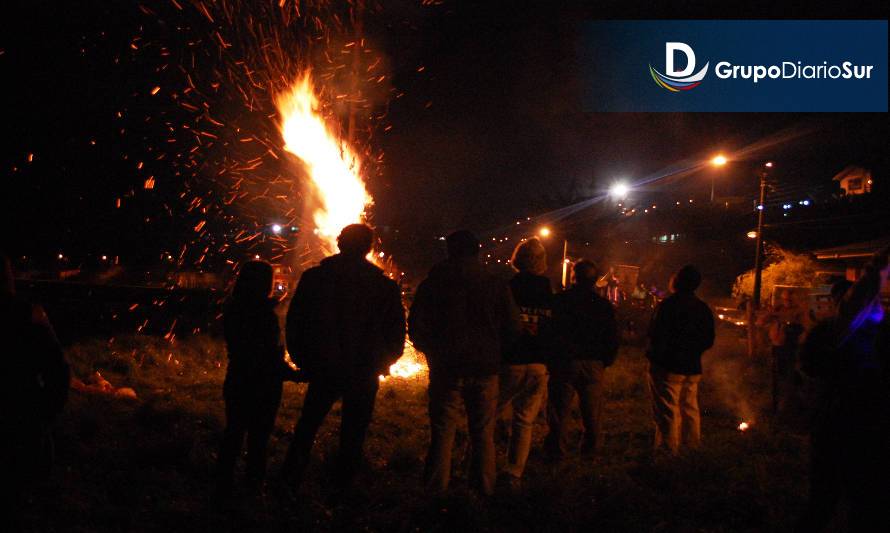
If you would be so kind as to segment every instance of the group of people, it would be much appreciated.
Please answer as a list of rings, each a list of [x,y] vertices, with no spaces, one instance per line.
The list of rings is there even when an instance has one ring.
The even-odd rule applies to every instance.
[[[618,354],[619,342],[614,306],[597,291],[601,273],[594,262],[582,259],[574,264],[571,287],[555,294],[548,279],[545,247],[534,237],[518,244],[511,261],[517,272],[510,280],[490,272],[479,261],[480,242],[470,231],[459,231],[446,237],[448,258],[435,265],[418,288],[407,319],[398,285],[366,259],[375,238],[372,229],[361,224],[347,226],[338,237],[339,252],[302,274],[286,316],[286,348],[299,371],[286,361],[272,289],[272,266],[256,260],[243,264],[224,311],[224,330],[229,362],[224,385],[226,425],[218,459],[217,496],[224,500],[231,494],[236,462],[247,439],[247,479],[257,489],[265,478],[267,448],[281,399],[283,380],[309,382],[302,408],[283,467],[283,475],[295,487],[304,479],[318,429],[336,401],[342,400],[339,454],[334,479],[340,489],[349,489],[362,465],[364,440],[372,417],[379,379],[402,355],[406,335],[428,357],[430,439],[423,479],[429,494],[440,494],[449,487],[456,430],[466,415],[472,448],[471,483],[482,495],[492,495],[500,479],[512,490],[520,486],[531,446],[534,423],[546,400],[545,458],[555,462],[575,452],[594,457],[603,450],[604,375]],[[839,501],[846,495],[852,530],[869,530],[874,524],[887,522],[885,508],[890,467],[890,333],[880,294],[890,271],[887,250],[877,255],[857,282],[838,282],[832,289],[834,313],[805,332],[791,295],[769,313],[774,364],[783,376],[792,367],[812,413],[810,499],[797,527],[800,531],[820,531],[831,519]],[[60,345],[42,309],[16,296],[9,260],[0,256],[0,334],[12,352],[29,356],[2,358],[4,374],[29,377],[9,382],[2,390],[2,425],[20,428],[2,441],[5,487],[20,495],[37,471],[48,468],[51,449],[48,428],[66,401],[70,374]],[[714,344],[714,319],[710,308],[695,295],[702,275],[688,264],[671,278],[671,294],[656,306],[648,331],[648,380],[654,424],[654,446],[671,455],[699,445],[701,437],[698,395],[703,353]],[[499,476],[496,470],[495,428],[498,419],[510,419],[506,462]],[[583,428],[579,439],[573,427],[572,405],[577,397]],[[21,501],[5,497],[4,518],[15,517]]]
[[[342,400],[342,418],[335,480],[339,489],[348,491],[362,463],[365,436],[372,416],[380,376],[402,355],[406,334],[415,347],[426,355],[429,368],[430,442],[422,480],[430,495],[448,490],[452,469],[452,451],[457,429],[465,415],[471,443],[470,484],[483,495],[492,495],[498,483],[518,488],[530,453],[534,423],[546,399],[548,432],[543,445],[546,458],[554,462],[577,451],[595,457],[603,448],[604,374],[618,354],[619,337],[614,305],[599,295],[597,284],[602,274],[593,261],[579,260],[574,264],[572,287],[555,295],[551,287],[544,246],[535,237],[517,245],[511,262],[518,272],[509,280],[489,271],[479,260],[480,242],[470,231],[457,231],[446,238],[448,257],[434,267],[419,286],[406,320],[398,286],[367,260],[375,235],[366,225],[348,225],[338,237],[339,252],[302,274],[287,312],[285,337],[288,351],[299,372],[285,364],[271,290],[271,266],[255,260],[243,265],[223,317],[229,362],[225,385],[227,425],[219,458],[219,496],[230,494],[235,463],[246,434],[248,445],[248,479],[258,486],[264,478],[266,448],[280,400],[283,380],[308,381],[308,388],[283,468],[283,475],[297,487],[307,471],[316,434],[335,401]],[[702,278],[693,266],[685,266],[673,279],[673,294],[657,308],[651,327],[649,387],[652,392],[656,446],[676,455],[683,446],[696,447],[701,439],[697,395],[702,353],[714,343],[714,322],[709,308],[693,294]],[[499,476],[496,467],[495,427],[509,414],[509,440],[506,463]],[[572,406],[577,398],[584,430],[578,439],[573,427]]]

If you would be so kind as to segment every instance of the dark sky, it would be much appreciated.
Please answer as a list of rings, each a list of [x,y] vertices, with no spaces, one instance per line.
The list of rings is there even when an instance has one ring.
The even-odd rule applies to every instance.
[[[386,67],[388,92],[372,101],[374,114],[383,116],[369,141],[371,152],[384,154],[368,184],[376,199],[375,223],[429,236],[464,225],[482,232],[525,216],[535,216],[598,193],[615,178],[643,179],[683,160],[707,157],[718,150],[731,151],[789,132],[810,134],[775,145],[731,166],[720,183],[722,194],[743,194],[752,190],[751,166],[763,157],[780,161],[784,179],[804,183],[823,183],[847,164],[861,164],[886,175],[887,115],[869,114],[588,114],[581,109],[578,67],[574,55],[580,23],[591,18],[784,18],[802,13],[814,18],[887,18],[885,2],[846,2],[833,8],[759,1],[705,8],[688,2],[530,4],[444,1],[430,6],[403,0],[373,4],[365,21],[366,38]],[[52,255],[64,247],[98,253],[105,249],[146,258],[187,241],[192,247],[203,242],[183,235],[202,220],[223,236],[239,213],[206,203],[189,209],[193,195],[224,198],[224,185],[201,183],[214,169],[210,161],[199,161],[200,169],[184,172],[181,144],[168,142],[165,122],[176,126],[189,119],[179,104],[192,96],[170,89],[183,86],[186,72],[199,81],[222,67],[225,59],[210,53],[191,57],[183,51],[198,37],[213,41],[213,28],[187,0],[179,0],[183,11],[167,0],[136,2],[60,2],[36,1],[4,3],[0,43],[7,136],[0,155],[3,177],[3,242],[15,252]],[[709,176],[693,175],[652,185],[662,193],[703,193]],[[231,117],[241,110],[221,97],[211,101]],[[240,122],[238,136],[261,122],[262,113]],[[158,179],[158,188],[146,199],[143,184],[150,175]],[[222,150],[203,150],[195,158],[220,158]],[[157,96],[149,93],[155,85],[163,88]],[[336,4],[328,13],[344,13]],[[143,159],[147,168],[134,168]]]

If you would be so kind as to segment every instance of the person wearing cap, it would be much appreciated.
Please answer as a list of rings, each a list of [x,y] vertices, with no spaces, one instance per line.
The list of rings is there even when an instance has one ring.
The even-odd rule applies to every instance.
[[[702,371],[701,359],[703,352],[713,346],[715,337],[714,317],[711,309],[694,294],[703,277],[693,265],[686,265],[675,274],[671,281],[672,294],[656,307],[650,324],[649,333],[650,344],[646,355],[650,362],[648,379],[653,411],[655,431],[654,446],[676,456],[682,447],[693,449],[699,446],[701,437],[698,392]]]

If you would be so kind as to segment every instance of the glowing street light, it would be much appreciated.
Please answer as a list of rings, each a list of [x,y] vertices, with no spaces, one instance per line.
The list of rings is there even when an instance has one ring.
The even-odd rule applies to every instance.
[[[622,182],[617,182],[612,184],[609,190],[609,194],[613,197],[618,199],[622,199],[626,197],[629,192],[629,187],[626,183]]]
[[[282,226],[279,224],[273,224],[271,228],[273,233],[277,235],[281,233],[282,229]]]
[[[551,230],[547,227],[541,227],[539,231],[539,235],[545,238],[551,235]]]
[[[756,232],[758,231],[751,230],[746,233],[747,238],[752,239],[758,238],[757,237],[758,233]]]

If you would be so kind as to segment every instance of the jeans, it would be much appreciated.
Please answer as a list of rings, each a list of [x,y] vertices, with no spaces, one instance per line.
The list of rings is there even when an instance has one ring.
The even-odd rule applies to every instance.
[[[550,377],[548,389],[548,418],[549,432],[545,440],[545,449],[551,457],[557,458],[566,454],[572,446],[571,437],[571,410],[575,395],[578,396],[584,430],[584,439],[582,451],[586,453],[598,453],[602,446],[602,414],[605,402],[604,393],[604,366],[601,361],[591,360],[569,360],[550,364]]]
[[[507,365],[502,369],[500,377],[500,394],[498,408],[499,417],[508,407],[512,405],[512,426],[507,461],[504,471],[515,477],[521,477],[525,468],[531,445],[533,424],[540,410],[547,386],[548,378],[546,366],[542,364],[523,364],[519,365]]]
[[[494,433],[498,396],[498,379],[496,375],[479,377],[438,376],[431,374],[429,389],[429,409],[431,429],[431,440],[426,462],[424,480],[427,490],[432,493],[442,493],[448,488],[451,472],[452,450],[457,426],[462,416],[461,403],[465,408],[472,449],[472,456],[470,478],[472,483],[482,494],[490,495],[494,492],[496,468]]]
[[[328,376],[311,381],[306,392],[301,415],[295,427],[293,439],[288,451],[284,465],[285,472],[299,484],[308,465],[312,448],[318,431],[324,420],[336,401],[342,398],[342,408],[339,455],[337,467],[336,482],[343,488],[350,486],[359,470],[363,459],[363,448],[367,430],[371,421],[379,383],[377,375],[368,375],[349,378],[342,376]]]
[[[683,447],[696,448],[700,445],[700,415],[698,401],[698,385],[702,375],[690,375],[674,374],[652,365],[649,372],[648,379],[652,403],[655,428],[654,444],[656,449],[665,448],[674,455],[679,452],[682,440]]]

